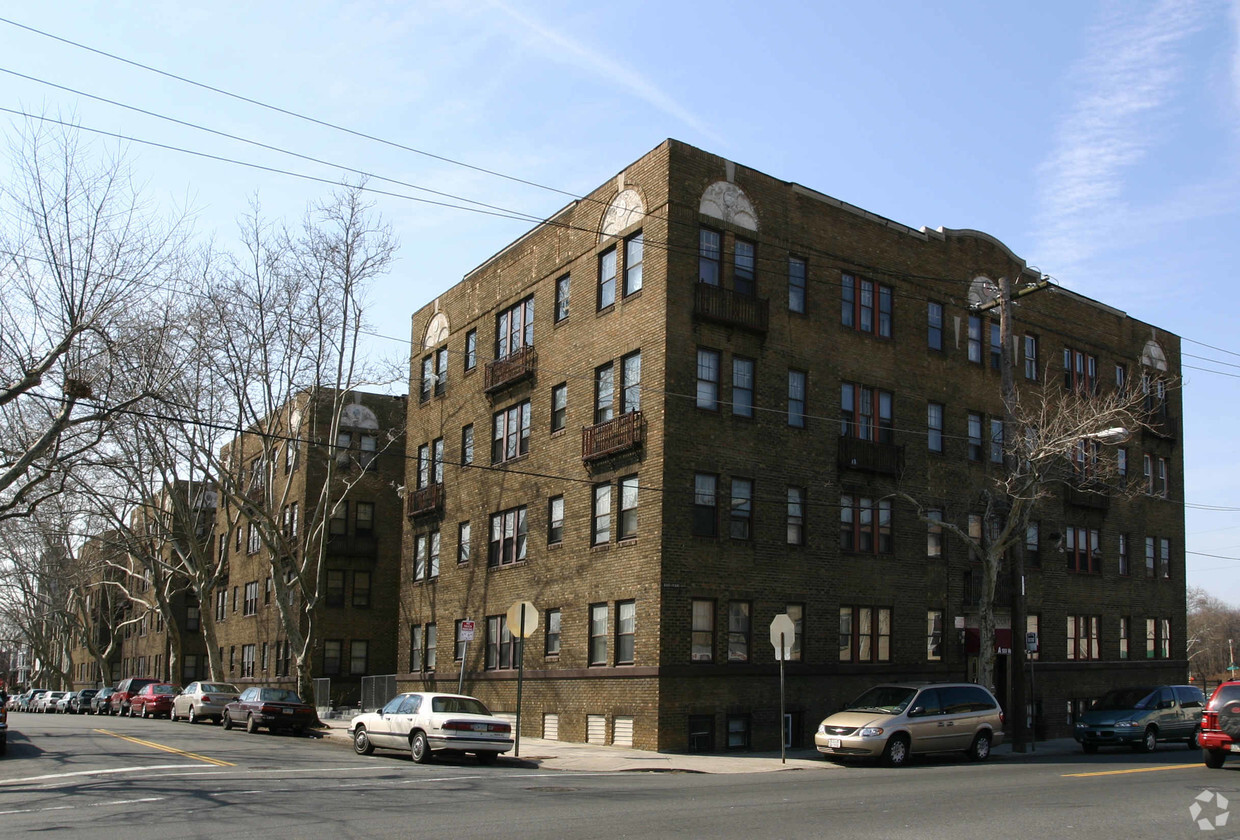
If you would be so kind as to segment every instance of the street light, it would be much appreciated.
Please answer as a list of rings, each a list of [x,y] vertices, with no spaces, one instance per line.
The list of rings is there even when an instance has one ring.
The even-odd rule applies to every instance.
[[[1127,441],[1131,435],[1130,431],[1125,427],[1113,427],[1096,432],[1087,434],[1082,437],[1085,439],[1092,440],[1107,444],[1118,444]]]

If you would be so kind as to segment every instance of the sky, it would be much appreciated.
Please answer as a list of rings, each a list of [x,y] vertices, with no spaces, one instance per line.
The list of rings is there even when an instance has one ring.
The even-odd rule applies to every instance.
[[[233,248],[239,218],[256,199],[267,215],[293,222],[344,177],[368,172],[376,208],[392,226],[401,245],[392,272],[372,289],[373,353],[407,357],[410,314],[576,195],[584,195],[670,136],[781,179],[799,183],[914,228],[974,228],[991,234],[1061,285],[1182,336],[1187,582],[1240,607],[1240,436],[1229,424],[1240,412],[1240,307],[1232,297],[1240,235],[1240,0],[1045,0],[1039,3],[769,0],[763,4],[632,0],[615,6],[554,0],[194,2],[58,0],[0,7],[0,119],[10,138],[26,113],[73,121],[106,150],[117,133],[150,201],[191,212],[196,236]],[[504,209],[489,214],[461,199]]]

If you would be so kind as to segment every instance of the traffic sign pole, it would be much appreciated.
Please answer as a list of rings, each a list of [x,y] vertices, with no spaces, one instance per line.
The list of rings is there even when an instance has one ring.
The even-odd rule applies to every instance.
[[[520,741],[520,732],[522,700],[524,644],[525,643],[523,632],[518,642],[518,676],[517,695],[516,728],[514,735],[514,757],[519,757]],[[525,622],[526,602],[522,602],[520,606],[520,628],[524,632]]]
[[[785,723],[786,719],[785,706],[785,660],[782,654],[786,650],[784,642],[784,635],[781,631],[780,636],[780,650],[781,654],[779,658],[780,662],[780,726],[779,726],[781,746],[781,764],[786,764],[786,750]]]

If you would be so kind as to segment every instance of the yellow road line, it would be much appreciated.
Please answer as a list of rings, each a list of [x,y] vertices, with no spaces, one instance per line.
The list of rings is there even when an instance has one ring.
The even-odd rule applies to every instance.
[[[92,731],[118,738],[129,742],[204,762],[218,766],[237,766],[233,763],[185,751],[153,742],[124,735],[104,729],[96,729]]]
[[[1172,765],[1131,769],[1069,774],[1063,774],[1063,778],[1089,777],[1165,771],[1172,770],[1192,768],[1202,766],[1197,764],[1184,764],[1180,765]]]

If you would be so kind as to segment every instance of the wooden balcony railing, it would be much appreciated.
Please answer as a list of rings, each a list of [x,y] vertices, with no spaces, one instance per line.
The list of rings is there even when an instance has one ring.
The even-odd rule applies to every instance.
[[[442,510],[444,502],[444,487],[442,483],[429,485],[411,492],[406,496],[406,510],[407,516],[412,517],[438,512]]]
[[[838,465],[844,469],[852,469],[888,475],[901,475],[904,468],[904,446],[841,436],[839,440],[838,457]]]
[[[769,306],[768,300],[739,294],[723,288],[703,283],[697,283],[695,291],[695,315],[704,319],[763,333],[768,332]]]
[[[494,392],[535,374],[537,369],[537,356],[533,346],[527,346],[503,358],[487,363],[485,370],[484,388],[487,393]]]
[[[639,447],[643,443],[644,437],[643,414],[639,411],[626,413],[602,423],[582,428],[582,458],[586,463]]]

